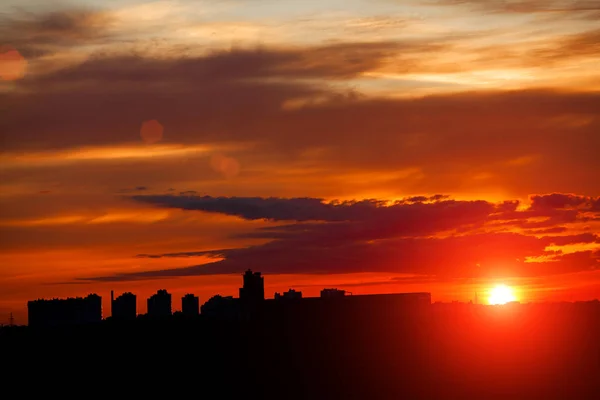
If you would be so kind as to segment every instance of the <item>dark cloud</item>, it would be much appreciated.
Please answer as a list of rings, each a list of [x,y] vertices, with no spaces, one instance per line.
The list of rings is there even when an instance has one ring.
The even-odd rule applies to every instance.
[[[424,197],[415,197],[395,202],[390,205],[383,201],[372,199],[357,201],[341,201],[325,202],[321,199],[309,198],[267,198],[192,196],[150,195],[138,195],[131,199],[164,207],[211,212],[233,215],[250,220],[262,219],[278,221],[371,221],[378,223],[383,220],[389,222],[411,223],[411,227],[415,224],[427,225],[436,220],[438,224],[443,225],[448,221],[455,224],[457,219],[469,222],[480,219],[494,210],[494,205],[484,201],[460,202],[452,200],[438,200],[442,196]],[[437,199],[430,203],[423,203],[432,199]]]
[[[366,200],[355,202],[325,203],[321,199],[305,198],[295,198],[291,199],[277,198],[212,197],[208,196],[199,197],[193,196],[147,196],[142,195],[131,197],[135,200],[170,208],[178,208],[186,210],[198,210],[238,216],[249,220],[262,219],[275,220],[310,221],[308,220],[339,221],[367,217],[376,212],[381,203],[375,200]]]
[[[190,82],[203,83],[226,82],[264,78],[274,79],[308,78],[333,79],[348,79],[381,66],[386,58],[401,51],[406,54],[435,51],[447,45],[415,42],[373,42],[369,43],[346,43],[307,47],[275,49],[266,48],[248,49],[239,48],[228,51],[216,51],[203,56],[194,57],[183,54],[175,58],[149,58],[139,54],[123,56],[107,54],[97,54],[82,64],[48,75],[31,78],[21,84],[31,85],[37,89],[51,88],[61,84],[73,84],[92,83],[96,85],[107,84],[118,87],[127,84],[184,84]]]
[[[18,49],[22,54],[28,58],[39,56],[48,52],[52,52],[62,47],[69,47],[86,44],[101,43],[108,38],[108,29],[113,21],[109,13],[88,9],[67,9],[46,13],[39,13],[23,12],[0,17],[0,35],[5,43],[9,43]]]
[[[241,273],[248,268],[259,270],[267,274],[334,274],[364,272],[412,273],[434,275],[439,279],[448,278],[542,276],[600,268],[599,254],[590,251],[563,255],[544,252],[546,242],[532,237],[508,233],[494,233],[442,238],[400,238],[371,243],[359,241],[336,245],[330,245],[315,241],[298,243],[292,240],[273,241],[264,245],[240,249],[214,251],[213,256],[226,257],[223,261],[175,269],[116,274],[112,276],[81,278],[82,280],[103,281],[122,281],[174,277]],[[546,262],[524,262],[525,257],[534,257],[540,255],[550,255],[554,258]]]
[[[584,196],[574,194],[556,193],[550,193],[552,194],[536,195],[531,196],[531,209],[534,210],[577,209],[591,211],[600,211],[600,197]]]
[[[515,201],[496,204],[483,201],[470,201],[441,200],[429,202],[400,201],[387,206],[375,201],[335,203],[326,203],[318,199],[284,199],[188,197],[188,203],[169,196],[143,198],[138,196],[138,200],[151,200],[163,206],[236,215],[249,219],[264,218],[303,222],[260,229],[245,236],[271,239],[267,243],[241,248],[162,254],[139,254],[139,258],[181,258],[207,256],[223,260],[201,265],[165,270],[118,274],[113,276],[82,278],[103,281],[142,279],[151,278],[238,273],[248,268],[257,269],[270,274],[330,274],[360,272],[385,272],[433,275],[440,279],[501,276],[532,276],[549,275],[600,268],[599,252],[581,251],[573,254],[545,250],[550,245],[560,246],[600,242],[599,236],[595,233],[559,236],[551,235],[539,237],[510,231],[532,215],[530,210],[516,211]],[[486,222],[495,221],[504,213],[507,219],[506,230],[491,230]]]
[[[136,255],[136,258],[151,258],[155,259],[160,258],[189,258],[201,256],[208,256],[217,257],[213,251],[196,251],[194,252],[180,252],[176,253],[156,254],[142,254]],[[223,251],[227,251],[230,249],[224,249]]]

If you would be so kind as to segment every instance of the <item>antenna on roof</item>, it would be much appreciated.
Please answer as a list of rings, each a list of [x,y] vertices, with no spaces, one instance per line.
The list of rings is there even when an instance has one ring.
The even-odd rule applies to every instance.
[[[14,319],[13,314],[11,311],[9,318],[9,326],[12,326],[10,327],[14,326]]]

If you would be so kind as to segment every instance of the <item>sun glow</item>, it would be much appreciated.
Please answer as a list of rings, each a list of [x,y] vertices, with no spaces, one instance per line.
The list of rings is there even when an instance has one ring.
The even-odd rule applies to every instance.
[[[491,290],[490,295],[488,299],[489,304],[494,305],[498,305],[505,304],[511,302],[516,301],[516,298],[513,292],[512,288],[505,285],[498,285]]]

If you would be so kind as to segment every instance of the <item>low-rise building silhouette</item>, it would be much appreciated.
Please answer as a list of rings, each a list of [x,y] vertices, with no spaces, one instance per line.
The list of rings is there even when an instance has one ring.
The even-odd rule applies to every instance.
[[[171,294],[164,289],[160,289],[147,300],[148,316],[155,317],[167,317],[172,315],[172,307]]]
[[[231,296],[222,296],[217,294],[204,303],[201,307],[201,314],[206,317],[218,319],[234,320],[239,317],[239,299],[234,298]]]
[[[322,298],[336,298],[343,297],[346,295],[346,291],[335,288],[326,288],[322,290],[321,289],[320,296]]]
[[[293,289],[289,289],[288,291],[281,294],[277,292],[275,293],[274,298],[276,300],[280,300],[284,299],[286,300],[297,299],[301,299],[302,297],[302,293],[301,291],[297,291]]]
[[[48,300],[42,299],[34,300],[28,302],[28,324],[32,327],[53,327],[65,325],[71,325],[97,323],[102,320],[102,304],[101,297],[96,294],[90,294],[84,298],[80,297],[63,299],[52,299]]]
[[[136,318],[137,314],[137,300],[136,295],[130,292],[123,293],[115,299],[113,290],[111,293],[111,315],[114,319],[123,320],[132,320]]]
[[[197,316],[200,312],[199,297],[192,294],[187,294],[182,297],[182,314],[189,316]]]

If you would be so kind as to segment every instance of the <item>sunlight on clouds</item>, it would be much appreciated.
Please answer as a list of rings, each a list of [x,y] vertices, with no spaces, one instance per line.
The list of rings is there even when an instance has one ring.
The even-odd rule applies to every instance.
[[[151,223],[167,219],[171,213],[166,210],[147,210],[143,212],[139,211],[133,212],[111,212],[96,218],[91,219],[86,223],[93,224],[99,224],[121,222],[147,223]]]
[[[564,245],[551,245],[545,248],[546,251],[559,252],[562,254],[569,254],[586,251],[592,251],[600,249],[600,242],[593,242],[591,243],[576,243]]]
[[[95,147],[72,149],[66,151],[44,152],[16,154],[5,154],[0,157],[0,162],[4,168],[10,168],[57,165],[88,161],[117,160],[156,158],[176,157],[198,155],[206,155],[217,148],[206,145],[192,145],[188,146],[180,145],[155,145],[153,146],[131,146],[109,147]]]
[[[554,252],[554,254],[541,255],[537,256],[529,256],[525,257],[525,263],[535,263],[556,262],[560,261],[559,257],[564,255],[590,251],[595,251],[600,250],[600,242],[593,242],[591,243],[575,243],[563,245],[555,245],[553,244],[545,248],[545,252]],[[573,235],[573,232],[569,233]]]
[[[524,262],[527,263],[543,263],[554,262],[558,262],[559,260],[556,255],[543,255],[539,256],[527,256],[524,258]]]
[[[291,14],[273,15],[245,15],[239,10],[256,11],[245,5],[228,2],[155,1],[132,5],[108,11],[111,23],[104,26],[107,34],[106,40],[58,49],[30,60],[34,76],[82,62],[96,52],[112,55],[130,55],[132,51],[145,57],[162,59],[186,56],[204,56],[216,51],[229,51],[233,47],[250,49],[259,46],[274,46],[284,50],[295,45],[321,45],[329,43],[397,42],[399,46],[396,55],[381,60],[381,65],[365,69],[361,77],[339,80],[368,94],[398,97],[411,97],[468,90],[493,88],[512,89],[547,86],[569,87],[574,85],[585,90],[597,90],[600,86],[597,55],[593,53],[593,44],[583,44],[584,49],[575,59],[558,45],[573,34],[594,29],[586,25],[577,29],[578,24],[554,22],[551,30],[538,25],[525,15],[485,15],[486,23],[473,16],[447,14],[452,8],[425,7],[421,4],[398,4],[393,7],[379,5],[370,10],[336,9],[315,13],[300,5]],[[321,104],[321,98],[299,98],[286,101],[282,108],[292,110]],[[63,83],[62,91],[74,88]],[[440,47],[433,50],[426,45]]]
[[[504,87],[514,85],[518,85],[535,80],[534,75],[523,70],[484,70],[480,71],[472,71],[460,73],[455,73],[423,74],[419,73],[403,74],[369,71],[362,73],[364,77],[389,79],[396,80],[407,80],[451,84],[467,86],[479,86],[483,87],[487,86],[492,87],[500,84]]]
[[[229,10],[236,5],[229,2],[199,1],[190,2],[184,1],[172,0],[170,1],[153,1],[124,7],[114,10],[112,14],[116,21],[115,30],[126,36],[134,35],[137,39],[148,38],[155,42],[153,47],[157,45],[155,38],[158,29],[161,37],[172,45],[179,44],[199,44],[195,42],[190,42],[190,39],[197,39],[208,32],[204,27],[221,23],[213,17]],[[226,21],[225,24],[233,25]]]
[[[0,226],[24,227],[47,226],[53,226],[77,224],[103,224],[123,222],[130,223],[137,223],[146,224],[168,219],[171,214],[169,210],[150,209],[148,210],[124,211],[110,211],[102,215],[97,216],[93,215],[77,215],[51,216],[42,218],[28,219],[16,219],[0,221]]]
[[[256,20],[233,19],[227,20],[206,20],[179,25],[169,32],[169,38],[184,43],[193,43],[197,44],[199,40],[215,45],[221,45],[227,48],[233,42],[238,46],[254,46],[258,44],[265,45],[294,45],[319,44],[338,41],[340,37],[350,37],[352,41],[366,42],[375,41],[396,40],[401,35],[403,39],[416,38],[421,38],[428,34],[439,32],[441,29],[416,17],[402,14],[394,15],[373,15],[361,17],[347,12],[341,13],[330,12],[318,15],[310,15],[280,20],[269,18],[260,18]]]
[[[222,22],[204,23],[188,27],[182,27],[176,30],[174,33],[180,35],[182,39],[208,39],[212,41],[228,42],[233,41],[241,41],[255,43],[259,41],[269,42],[276,37],[271,34],[269,27],[254,23],[244,22]]]
[[[77,215],[71,216],[63,216],[49,217],[34,219],[14,220],[10,220],[0,221],[0,226],[28,227],[41,226],[65,225],[78,223],[86,221],[86,217]]]
[[[114,17],[116,17],[121,24],[126,25],[134,24],[151,21],[156,22],[162,22],[167,19],[172,22],[174,18],[181,18],[183,13],[192,11],[192,7],[185,7],[184,3],[176,1],[153,1],[137,4],[118,9],[113,12]],[[194,7],[198,13],[203,7]]]

